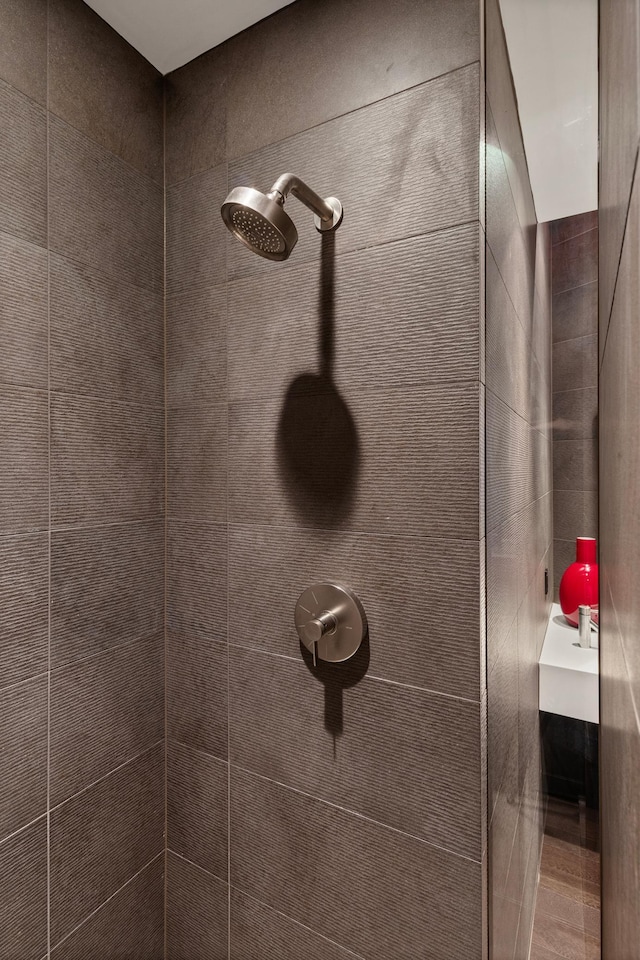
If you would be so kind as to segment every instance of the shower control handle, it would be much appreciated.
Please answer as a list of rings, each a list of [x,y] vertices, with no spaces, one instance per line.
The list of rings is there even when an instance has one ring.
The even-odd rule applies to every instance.
[[[318,659],[333,662],[341,662],[347,660],[356,653],[367,631],[366,616],[358,598],[348,588],[332,583],[317,583],[303,592],[298,601],[295,612],[295,625],[301,642],[312,654],[313,664],[316,668]]]

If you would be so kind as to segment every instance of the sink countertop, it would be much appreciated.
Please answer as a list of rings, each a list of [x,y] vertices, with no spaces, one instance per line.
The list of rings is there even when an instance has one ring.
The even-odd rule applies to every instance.
[[[578,630],[565,621],[559,604],[553,603],[539,664],[539,706],[540,710],[595,723],[599,722],[599,653],[597,647],[588,649],[581,648],[578,643]],[[598,644],[598,631],[592,631],[592,643]]]

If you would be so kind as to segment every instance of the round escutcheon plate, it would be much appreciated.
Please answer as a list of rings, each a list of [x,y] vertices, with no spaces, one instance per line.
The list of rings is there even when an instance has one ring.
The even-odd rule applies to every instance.
[[[296,606],[294,620],[299,637],[304,646],[312,652],[315,642],[315,652],[318,659],[332,662],[342,662],[348,660],[357,652],[367,632],[367,622],[364,610],[357,596],[349,589],[339,584],[325,582],[315,584],[304,591],[299,598]],[[314,634],[310,627],[317,622],[319,617],[331,622],[331,629],[316,641],[311,638]]]

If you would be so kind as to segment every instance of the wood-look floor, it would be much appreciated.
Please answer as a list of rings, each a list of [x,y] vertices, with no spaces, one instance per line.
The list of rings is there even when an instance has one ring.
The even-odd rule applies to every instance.
[[[545,826],[532,946],[530,960],[600,960],[600,862],[597,814],[572,804],[550,799]]]

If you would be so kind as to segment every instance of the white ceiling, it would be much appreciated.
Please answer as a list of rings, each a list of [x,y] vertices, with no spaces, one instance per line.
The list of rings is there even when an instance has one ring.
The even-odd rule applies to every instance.
[[[289,3],[293,0],[85,0],[93,9],[163,74],[170,72]]]
[[[598,0],[500,0],[504,25],[516,91],[525,148],[538,221],[547,221],[596,209],[598,205],[597,181],[598,165]]]

